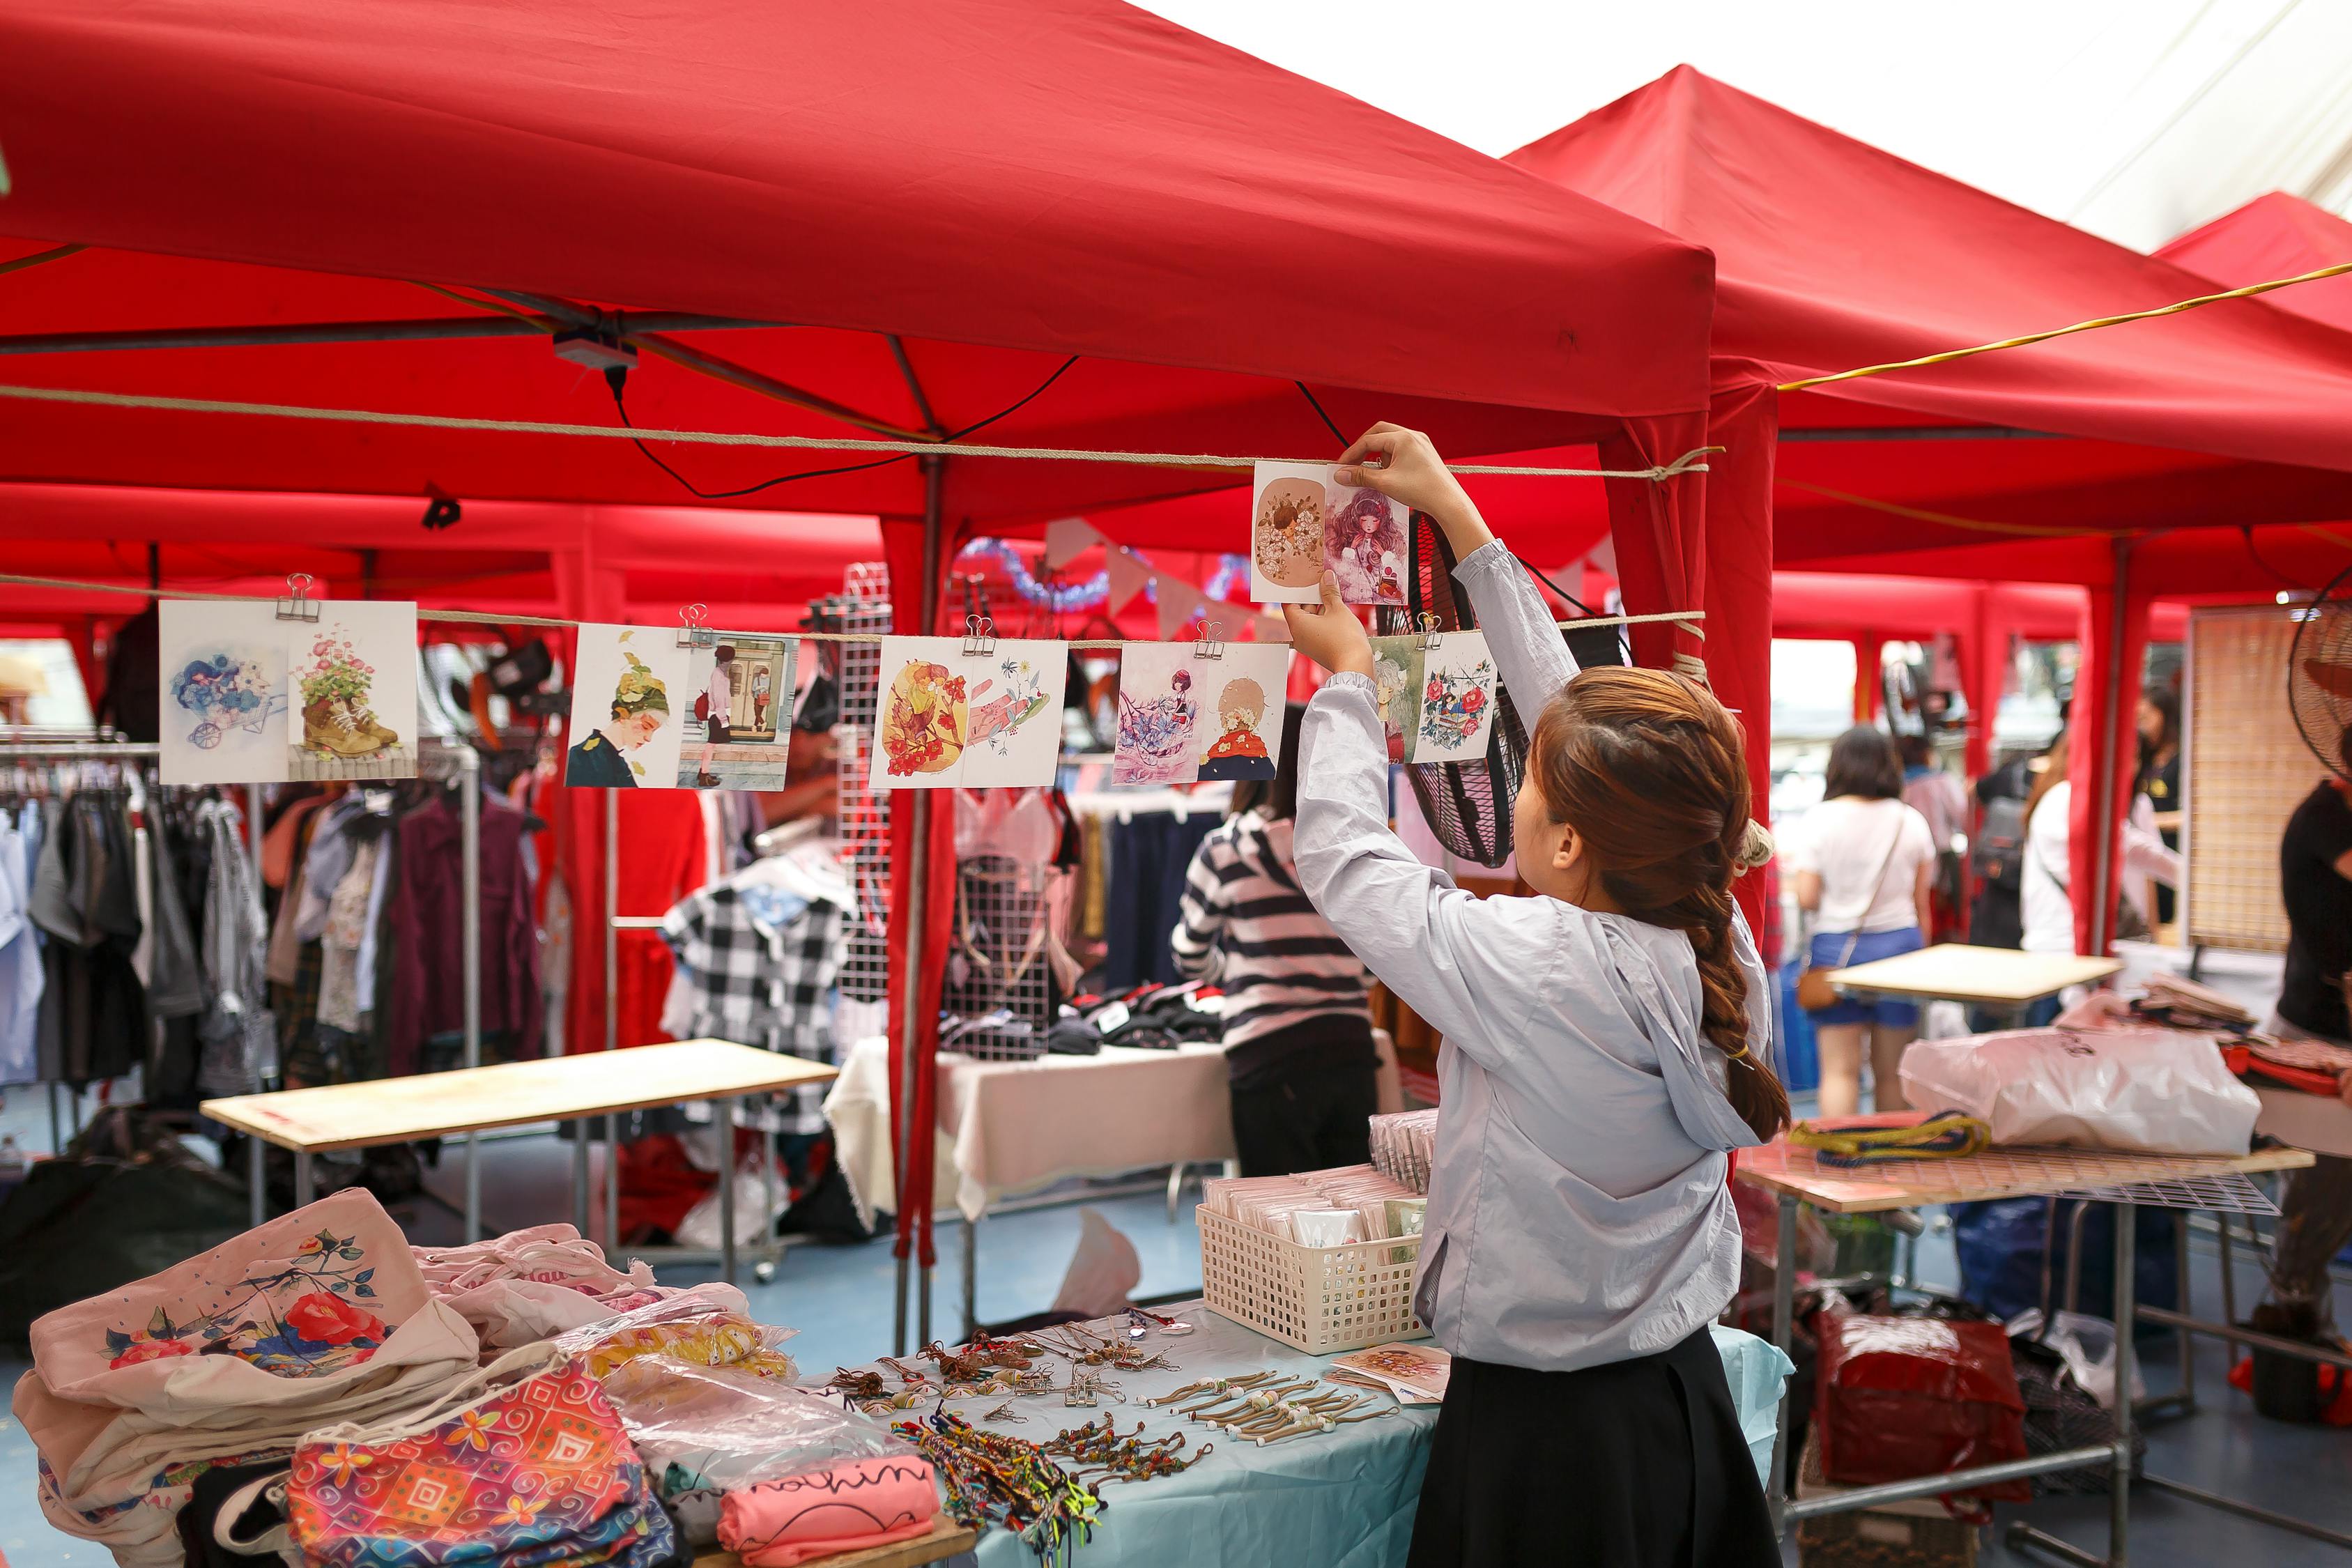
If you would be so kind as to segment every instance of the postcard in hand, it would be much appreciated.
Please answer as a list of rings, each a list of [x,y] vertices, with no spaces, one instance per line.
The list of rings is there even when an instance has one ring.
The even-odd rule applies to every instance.
[[[877,794],[901,788],[1041,786],[1052,784],[1059,759],[1062,702],[1067,666],[1067,644],[1047,641],[1001,641],[986,653],[965,654],[962,639],[948,637],[885,637],[881,640],[879,710],[869,788]]]
[[[679,728],[681,745],[675,780],[678,787],[777,791],[785,785],[791,710],[795,689],[799,638],[777,635],[710,632],[688,653],[688,717]]]
[[[320,604],[317,621],[281,623],[290,638],[291,677],[288,774],[297,781],[372,780],[415,777],[417,752],[416,674],[416,606],[413,602],[331,601]]]
[[[1486,752],[1496,709],[1496,672],[1483,632],[1457,631],[1442,635],[1437,647],[1423,651],[1416,728],[1407,741],[1407,760],[1418,763],[1440,763],[1480,759]]]
[[[1334,478],[1336,465],[1261,462],[1255,465],[1252,508],[1252,595],[1265,603],[1314,603],[1319,598],[1319,580],[1327,569],[1336,576],[1345,603],[1403,605],[1408,509],[1377,491],[1339,485]]]
[[[1422,685],[1423,639],[1418,636],[1393,636],[1370,638],[1374,660],[1373,679],[1391,762],[1408,762],[1419,722],[1418,707]]]
[[[1187,643],[1129,643],[1121,649],[1116,742],[1110,783],[1114,785],[1166,785],[1191,782],[1197,776],[1203,731],[1198,668],[1215,662],[1196,659]]]
[[[1198,779],[1210,781],[1270,780],[1275,777],[1280,758],[1290,650],[1286,645],[1228,644],[1219,658],[1195,661],[1202,692],[1202,722]]]
[[[578,630],[564,783],[570,787],[677,787],[683,729],[693,721],[688,651],[677,646],[677,628],[591,624]]]
[[[279,622],[269,601],[166,601],[160,604],[160,777],[166,785],[272,782],[288,779],[289,627],[308,624]]]

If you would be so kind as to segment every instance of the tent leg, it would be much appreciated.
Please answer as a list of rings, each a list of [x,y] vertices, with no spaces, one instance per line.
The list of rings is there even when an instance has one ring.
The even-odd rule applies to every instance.
[[[2092,910],[2091,946],[2094,954],[2105,954],[2112,935],[2110,913],[2115,902],[2113,852],[2118,819],[2128,800],[2119,809],[2117,721],[2127,624],[2127,584],[2130,541],[2120,537],[2114,542],[2112,610],[2108,634],[2106,678],[2102,705],[2097,807],[2098,835],[2095,847],[2095,900]]]
[[[928,1215],[907,1213],[911,1164],[919,1153],[928,1161],[931,1152],[927,1131],[915,1127],[918,1044],[923,1037],[924,951],[931,807],[930,792],[916,792],[909,803],[911,826],[905,907],[890,910],[891,921],[908,921],[907,963],[901,982],[907,1000],[901,1016],[901,1068],[894,1091],[894,1121],[897,1137],[900,1235],[909,1242],[927,1226]],[[924,532],[918,635],[927,635],[937,623],[945,468],[943,458],[921,458],[926,483]],[[912,1259],[913,1246],[898,1258],[894,1322],[894,1355],[908,1353],[908,1325]],[[927,1337],[930,1314],[930,1268],[922,1268],[920,1322]]]

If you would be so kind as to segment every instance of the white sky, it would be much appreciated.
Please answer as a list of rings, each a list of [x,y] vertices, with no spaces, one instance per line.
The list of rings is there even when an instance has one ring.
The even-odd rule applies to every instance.
[[[1164,16],[1495,155],[1514,150],[1684,63],[1885,150],[2141,250],[2155,247],[2270,189],[2285,189],[2336,212],[2352,213],[2352,0],[1140,0]]]

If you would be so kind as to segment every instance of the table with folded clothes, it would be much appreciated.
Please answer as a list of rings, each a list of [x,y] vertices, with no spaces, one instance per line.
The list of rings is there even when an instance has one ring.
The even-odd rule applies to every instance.
[[[39,1452],[39,1507],[58,1530],[106,1546],[124,1568],[260,1564],[354,1568],[467,1560],[489,1565],[569,1562],[667,1568],[719,1545],[754,1568],[778,1568],[895,1542],[923,1548],[901,1561],[932,1561],[970,1542],[940,1512],[929,1467],[912,1447],[823,1393],[799,1390],[786,1331],[757,1323],[732,1286],[656,1287],[641,1262],[621,1269],[566,1225],[538,1227],[459,1248],[414,1249],[372,1195],[352,1188],[271,1221],[163,1272],[45,1315],[32,1326],[33,1367],[17,1384],[12,1407]]]
[[[996,1389],[940,1401],[934,1363],[903,1363],[925,1381],[908,1390],[896,1363],[845,1370],[849,1377],[870,1373],[903,1411],[895,1416],[903,1427],[931,1428],[935,1410],[978,1433],[1050,1447],[1084,1425],[1109,1422],[1120,1436],[1138,1435],[1145,1450],[1163,1446],[1185,1468],[1139,1481],[1097,1482],[1100,1506],[1082,1528],[1066,1518],[1032,1528],[1028,1539],[999,1523],[982,1532],[972,1561],[978,1568],[1015,1568],[1034,1563],[1061,1531],[1079,1568],[1309,1568],[1404,1562],[1436,1415],[1435,1404],[1403,1405],[1375,1392],[1364,1407],[1379,1415],[1263,1443],[1234,1437],[1181,1414],[1202,1405],[1200,1395],[1155,1405],[1183,1388],[1217,1383],[1271,1373],[1267,1381],[1311,1382],[1320,1393],[1347,1389],[1327,1379],[1335,1357],[1308,1355],[1216,1314],[1197,1301],[1079,1324],[1082,1333],[1041,1330],[1027,1343],[1118,1340],[1168,1363],[1139,1370],[1082,1365],[1056,1353],[1034,1362],[1055,1387],[1030,1395]],[[1760,1470],[1769,1460],[1786,1359],[1756,1336],[1720,1327],[1713,1331],[1739,1416]],[[1066,1404],[1074,1373],[1104,1379],[1093,1404]]]

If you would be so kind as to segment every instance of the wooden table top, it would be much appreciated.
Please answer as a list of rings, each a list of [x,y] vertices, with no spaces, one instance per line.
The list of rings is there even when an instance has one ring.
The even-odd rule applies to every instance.
[[[837,1075],[834,1067],[712,1038],[708,1038],[383,1079],[205,1100],[199,1109],[209,1118],[298,1152],[352,1149],[509,1126],[616,1113],[694,1100],[735,1097],[830,1080]]]
[[[1791,1194],[1818,1209],[1835,1213],[1863,1213],[2005,1197],[2040,1195],[2301,1168],[2314,1163],[2311,1152],[2293,1147],[2259,1151],[2245,1156],[2180,1156],[2053,1147],[2005,1146],[1958,1158],[1905,1160],[1851,1169],[1819,1163],[1812,1150],[1790,1144],[1784,1136],[1760,1147],[1737,1151],[1735,1176],[1776,1193]],[[1853,1119],[1850,1121],[1900,1127],[1924,1119],[1914,1111]]]
[[[1840,990],[2002,1006],[2022,1005],[2055,994],[2070,986],[2090,984],[2121,971],[2123,962],[2114,958],[2030,953],[2015,950],[1945,942],[1898,956],[1831,971],[1827,980]]]

